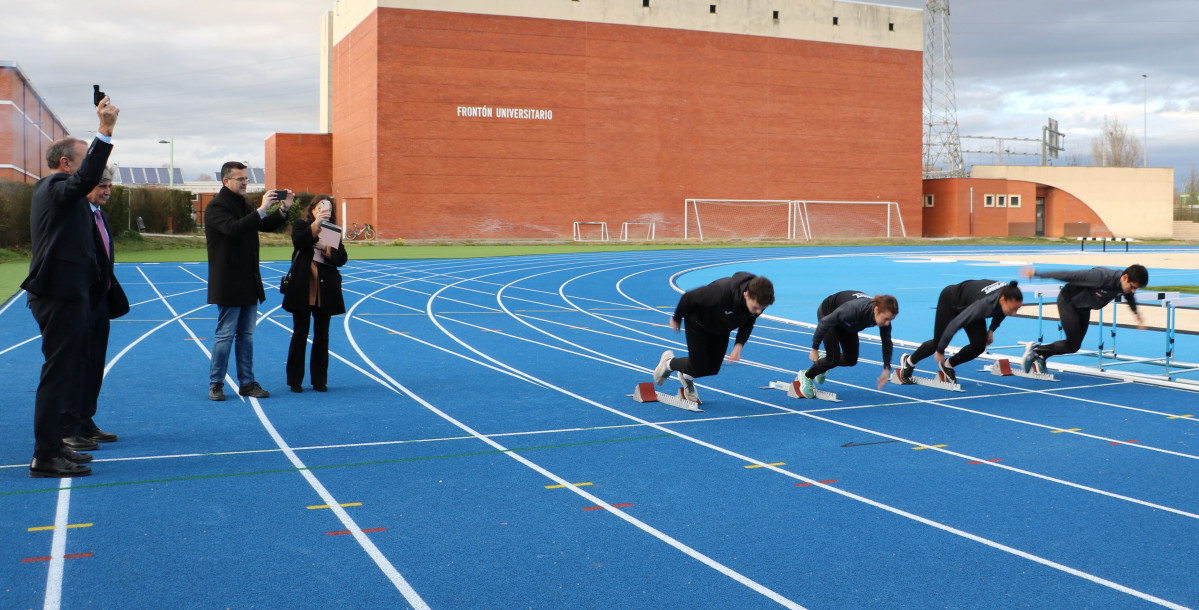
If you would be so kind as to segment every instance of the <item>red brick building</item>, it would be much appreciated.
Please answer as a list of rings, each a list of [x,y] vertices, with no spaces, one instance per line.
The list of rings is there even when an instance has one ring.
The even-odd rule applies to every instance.
[[[63,123],[46,104],[17,64],[12,61],[0,60],[0,179],[28,182],[35,182],[46,174],[45,150],[53,141],[69,135]]]
[[[570,236],[573,221],[655,222],[658,238],[683,237],[683,201],[688,198],[898,201],[909,235],[921,235],[922,20],[919,10],[824,0],[693,2],[689,0],[488,1],[479,0],[341,0],[324,21],[321,134],[275,134],[267,143],[267,188],[328,189],[346,210],[345,222],[372,222],[382,238],[561,238]]]

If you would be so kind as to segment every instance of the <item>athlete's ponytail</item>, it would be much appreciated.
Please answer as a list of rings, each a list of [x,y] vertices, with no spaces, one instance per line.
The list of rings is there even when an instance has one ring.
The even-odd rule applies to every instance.
[[[1018,285],[1018,281],[1011,281],[1009,284],[1003,287],[1000,293],[1001,298],[1008,302],[1012,302],[1023,303],[1023,294]]]

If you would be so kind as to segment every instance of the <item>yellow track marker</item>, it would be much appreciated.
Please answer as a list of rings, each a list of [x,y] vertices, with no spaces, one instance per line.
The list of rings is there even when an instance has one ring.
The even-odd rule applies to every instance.
[[[743,467],[748,469],[757,468],[761,468],[765,466],[754,464],[752,465],[747,465]],[[778,463],[773,463],[767,464],[770,466],[780,466],[785,465],[785,462],[776,462]]]
[[[924,446],[919,446],[911,448],[914,450],[921,450],[933,448],[937,448],[946,447],[946,444],[936,444],[938,445]]]
[[[310,510],[321,509],[327,509],[331,507],[328,505],[315,505],[306,507],[306,508]],[[353,507],[360,506],[363,504],[360,502],[353,503],[344,503],[338,505],[341,507]]]
[[[1168,419],[1189,418],[1192,418],[1193,416],[1194,415],[1186,414],[1188,415],[1168,416]]]
[[[56,526],[41,526],[37,527],[32,527],[27,529],[29,532],[54,530]],[[93,526],[93,523],[84,523],[82,524],[70,524],[66,526],[67,529],[89,527]]]
[[[567,485],[548,485],[544,487],[547,489],[556,489],[563,488],[567,487]],[[594,484],[591,482],[584,482],[580,483],[571,484],[571,486],[577,487],[582,486],[590,486]]]
[[[1076,431],[1080,431],[1082,429],[1080,428],[1072,428],[1070,429],[1052,430],[1051,433],[1059,433]]]

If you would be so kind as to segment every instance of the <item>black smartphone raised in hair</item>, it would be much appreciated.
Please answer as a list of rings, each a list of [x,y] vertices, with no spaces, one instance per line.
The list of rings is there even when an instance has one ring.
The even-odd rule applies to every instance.
[[[96,83],[93,87],[93,97],[94,105],[98,106],[101,101],[106,97],[106,93],[100,90],[100,86]]]

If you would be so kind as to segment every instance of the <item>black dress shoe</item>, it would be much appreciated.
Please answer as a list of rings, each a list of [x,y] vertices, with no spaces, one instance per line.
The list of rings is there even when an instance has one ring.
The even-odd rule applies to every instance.
[[[290,391],[296,393],[301,393],[304,391],[303,390],[302,386],[298,385],[292,385],[288,387],[290,387]]]
[[[34,458],[31,463],[29,473],[31,478],[67,478],[91,475],[92,471],[90,467],[80,465],[70,461],[63,457],[53,457],[55,458],[42,459]]]
[[[68,448],[64,447],[63,451],[63,455],[67,460],[77,464],[82,464],[90,462],[93,460],[93,455],[86,453],[77,452]]]
[[[64,445],[72,450],[81,451],[86,451],[98,449],[98,444],[94,441],[79,435],[66,437],[62,439]]]
[[[323,384],[319,385],[314,384],[313,389],[319,392],[327,392],[327,386]]]
[[[96,428],[97,429],[87,430],[81,433],[82,437],[95,442],[103,443],[114,442],[118,440],[118,436],[114,434],[108,433]]]

